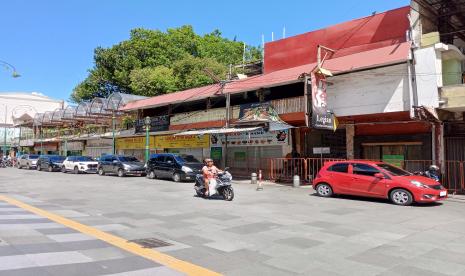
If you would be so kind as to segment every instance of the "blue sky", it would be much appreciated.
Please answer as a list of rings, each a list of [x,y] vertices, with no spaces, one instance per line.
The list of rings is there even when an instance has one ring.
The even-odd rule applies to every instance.
[[[11,0],[1,2],[2,20],[0,27],[0,60],[7,61],[15,66],[22,77],[13,79],[7,71],[0,67],[0,92],[15,91],[29,92],[36,91],[55,98],[67,100],[73,88],[86,77],[87,70],[93,66],[93,49],[98,46],[108,47],[128,38],[130,30],[137,27],[162,30],[188,24],[193,25],[195,32],[202,34],[218,29],[227,37],[245,41],[253,45],[260,45],[262,33],[269,42],[273,31],[275,39],[281,38],[283,27],[286,27],[286,36],[295,35],[352,19],[369,15],[374,11],[380,12],[410,4],[408,0],[375,1],[371,0],[349,1],[340,0],[334,1],[272,1],[245,1],[241,0],[229,1],[190,1],[184,0],[168,1],[131,0]]]

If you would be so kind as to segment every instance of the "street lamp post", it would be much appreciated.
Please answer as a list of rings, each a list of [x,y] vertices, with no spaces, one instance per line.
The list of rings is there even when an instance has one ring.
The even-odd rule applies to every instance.
[[[115,113],[116,112],[112,111],[112,154],[116,154],[115,136],[115,122],[116,116],[115,118]]]
[[[5,106],[5,110],[4,127],[4,133],[3,150],[3,155],[6,156],[7,138],[7,106],[5,103],[4,108]]]
[[[145,121],[146,137],[145,154],[145,161],[148,162],[149,158],[149,152],[150,148],[149,135],[151,124],[151,118],[148,116],[146,116],[144,123]]]

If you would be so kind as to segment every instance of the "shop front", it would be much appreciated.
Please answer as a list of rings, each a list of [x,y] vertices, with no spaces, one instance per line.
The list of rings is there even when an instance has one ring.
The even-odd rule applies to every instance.
[[[84,152],[83,150],[83,155],[89,156],[95,158],[99,157],[106,154],[112,154],[113,149],[112,144],[112,139],[111,139],[95,138],[97,139],[92,139],[86,140],[86,144]]]
[[[59,149],[58,142],[37,142],[35,143],[34,144],[34,152],[38,154],[54,154],[58,155],[59,153]]]
[[[69,156],[79,156],[83,154],[84,146],[84,142],[82,141],[62,141],[61,144],[61,146],[60,153],[61,151],[62,155]]]
[[[134,156],[141,161],[145,159],[145,155],[146,137],[144,136],[139,136],[135,137],[125,137],[116,139],[116,150],[117,154],[122,155]],[[151,149],[151,153],[155,153],[155,137],[150,135],[149,140],[149,148]]]
[[[262,129],[258,129],[250,132],[239,132],[227,135],[223,134],[219,134],[211,135],[211,157],[222,166],[230,167],[234,175],[241,176],[247,176],[251,173],[266,168],[266,160],[270,158],[282,158],[291,150],[289,142],[289,130],[275,131],[266,131]]]
[[[155,136],[154,143],[155,141],[155,147],[157,152],[162,152],[182,154],[191,155],[201,161],[210,156],[210,135],[206,134],[202,135],[181,135],[177,136],[173,135],[167,135]]]

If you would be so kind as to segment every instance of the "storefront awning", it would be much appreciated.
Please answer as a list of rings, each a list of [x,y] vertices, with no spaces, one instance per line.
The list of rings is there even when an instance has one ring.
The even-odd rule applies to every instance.
[[[214,134],[225,134],[232,133],[247,132],[254,131],[263,127],[246,127],[244,128],[228,128],[212,129],[194,130],[182,132],[173,135],[176,135],[174,136],[187,135],[193,135]]]

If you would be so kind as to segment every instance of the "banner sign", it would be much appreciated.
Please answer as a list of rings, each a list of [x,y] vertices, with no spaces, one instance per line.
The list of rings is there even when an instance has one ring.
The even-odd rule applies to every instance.
[[[234,146],[265,146],[284,145],[288,145],[288,139],[289,135],[288,130],[276,131],[271,131],[267,132],[262,129],[259,129],[254,131],[248,132],[239,132],[228,134],[226,142],[225,134],[211,134],[211,143],[212,147],[218,147],[223,145]]]
[[[261,121],[266,122],[274,121],[275,122],[280,122],[282,121],[270,102],[265,102],[261,103],[253,103],[240,105],[239,121],[244,122],[250,121],[253,122]]]
[[[332,111],[328,109],[327,105],[326,92],[327,84],[325,76],[322,74],[313,72],[311,73],[312,89],[312,127],[316,129],[324,129],[336,131],[337,127],[337,119]]]
[[[151,121],[150,132],[163,131],[165,131],[169,129],[169,116],[165,115],[166,116],[158,116],[150,117]],[[140,119],[136,120],[135,125],[135,133],[141,133],[145,132],[145,118]]]
[[[118,150],[131,149],[145,149],[146,140],[146,136],[142,136],[138,137],[133,137],[117,138],[116,141],[116,149]],[[150,136],[149,143],[150,148],[154,148],[154,136]]]
[[[182,135],[178,136],[170,135],[159,136],[155,136],[155,147],[160,149],[175,148],[210,148],[210,135],[204,134],[206,135]]]

